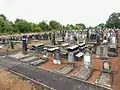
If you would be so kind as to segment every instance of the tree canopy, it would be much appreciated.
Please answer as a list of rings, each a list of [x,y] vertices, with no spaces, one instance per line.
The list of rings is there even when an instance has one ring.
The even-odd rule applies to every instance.
[[[63,25],[57,21],[53,20],[52,20],[47,23],[46,21],[42,21],[36,24],[36,23],[26,21],[26,20],[21,19],[17,19],[13,22],[8,20],[6,16],[4,14],[0,14],[0,33],[10,33],[8,34],[17,33],[22,33],[37,32],[45,31],[60,30],[81,30],[86,28],[86,26],[82,23],[78,23],[74,25],[72,24]],[[99,28],[106,28],[104,27],[111,28],[119,28],[120,30],[120,13],[115,13],[115,12],[111,14],[105,24],[103,23],[101,23],[95,27]]]
[[[117,13],[115,12],[111,14],[106,22],[106,27],[111,28],[119,28],[120,30],[120,13]]]

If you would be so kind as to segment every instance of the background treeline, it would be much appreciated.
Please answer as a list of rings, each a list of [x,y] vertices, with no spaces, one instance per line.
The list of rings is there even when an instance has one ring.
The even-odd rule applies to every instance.
[[[46,21],[43,21],[36,24],[36,23],[26,21],[26,20],[21,19],[17,19],[13,22],[8,20],[6,16],[4,14],[0,14],[0,31],[1,35],[3,33],[11,34],[18,33],[23,33],[38,32],[45,31],[60,30],[81,30],[86,28],[86,27],[83,23],[79,23],[74,25],[70,24],[64,25],[61,24],[57,21],[53,20],[49,21],[49,24],[46,23]],[[100,24],[93,28],[119,28],[120,30],[120,13],[112,13],[109,17],[105,24],[103,23]],[[91,26],[88,28],[92,28]]]

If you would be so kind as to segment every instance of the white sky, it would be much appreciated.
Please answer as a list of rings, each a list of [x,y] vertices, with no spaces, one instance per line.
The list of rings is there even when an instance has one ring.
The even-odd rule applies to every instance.
[[[47,21],[51,20],[55,20],[61,23],[62,24],[67,25],[65,24],[70,24],[83,23],[87,26],[95,26],[103,22],[104,23],[108,18],[111,13],[116,12],[120,12],[120,0],[0,0],[0,13],[4,14],[8,19],[13,21],[17,18],[23,19],[34,22],[38,23],[39,22],[43,20],[47,20]]]

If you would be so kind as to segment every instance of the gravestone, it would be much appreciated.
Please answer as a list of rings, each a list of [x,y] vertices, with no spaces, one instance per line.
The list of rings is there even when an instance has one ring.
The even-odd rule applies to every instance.
[[[86,38],[89,39],[89,29],[87,30],[87,34]]]
[[[55,49],[54,56],[54,58],[53,63],[56,64],[61,64],[61,60],[60,49]]]
[[[14,44],[12,40],[10,43],[11,49],[14,49]]]
[[[55,30],[52,35],[52,44],[55,45],[56,44],[55,41]]]
[[[71,46],[67,48],[68,54],[68,63],[73,63],[74,65],[74,56],[79,50],[79,49],[78,45],[74,45],[72,46]]]
[[[96,55],[103,60],[108,58],[108,43],[107,45],[106,41],[102,41],[104,42],[100,44],[102,45],[97,46],[96,49]]]
[[[26,54],[27,52],[27,48],[26,37],[24,36],[23,35],[22,42],[23,54]]]
[[[117,52],[116,51],[117,47],[117,43],[115,31],[114,33],[113,31],[109,38],[109,42],[110,42],[108,55],[113,57],[117,56]]]
[[[108,61],[103,61],[103,67],[102,71],[105,72],[111,73],[111,69],[110,62]]]
[[[84,53],[84,67],[87,69],[91,69],[92,65],[92,55],[91,51],[87,49]]]

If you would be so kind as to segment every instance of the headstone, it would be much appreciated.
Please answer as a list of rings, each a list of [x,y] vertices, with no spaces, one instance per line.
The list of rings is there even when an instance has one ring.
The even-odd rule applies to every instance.
[[[90,50],[86,50],[84,54],[84,67],[87,69],[91,69],[92,65],[92,54]]]
[[[74,56],[73,52],[69,52],[68,55],[68,62],[70,63],[74,63]]]
[[[52,44],[55,45],[56,44],[55,41],[55,32],[53,32],[52,37]]]
[[[22,42],[23,54],[26,54],[27,52],[27,48],[26,37],[24,36],[23,35]]]
[[[71,46],[67,48],[68,52],[68,62],[70,63],[74,63],[74,57],[75,53],[79,51],[78,49],[79,49],[78,45],[74,45],[72,46]]]
[[[56,64],[61,64],[61,59],[60,50],[58,49],[56,49],[54,53],[54,58],[53,63]]]
[[[99,55],[102,60],[109,58],[108,57],[108,45],[100,45],[100,54]]]
[[[11,45],[11,49],[14,49],[14,45],[13,41],[10,42]]]
[[[110,63],[108,61],[104,61],[103,64],[103,70],[109,71],[110,69]]]

